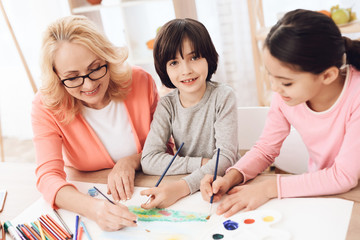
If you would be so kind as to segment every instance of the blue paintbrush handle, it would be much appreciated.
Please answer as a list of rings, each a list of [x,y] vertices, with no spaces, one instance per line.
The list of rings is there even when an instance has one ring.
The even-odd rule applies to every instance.
[[[183,146],[184,145],[184,141],[180,146],[170,162],[165,170],[159,179],[155,186],[155,187],[159,187],[158,186],[167,172],[170,167],[178,154]]]
[[[216,160],[215,169],[214,173],[213,182],[216,180],[217,174],[218,164],[219,160],[220,148],[218,148],[217,152],[217,156]],[[210,202],[212,205],[213,201],[214,194],[213,194],[210,199]]]

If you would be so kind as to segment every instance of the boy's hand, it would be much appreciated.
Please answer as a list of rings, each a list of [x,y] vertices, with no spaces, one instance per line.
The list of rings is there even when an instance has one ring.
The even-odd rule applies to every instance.
[[[156,187],[144,190],[140,192],[141,195],[145,195],[149,196],[152,195],[151,200],[151,201],[146,204],[145,203],[140,206],[145,209],[158,208],[165,208],[170,206],[176,202],[183,197],[184,197],[190,194],[190,190],[185,180],[180,180],[175,182],[171,183],[160,184],[159,187]]]
[[[216,180],[213,183],[213,180],[214,176],[212,175],[207,174],[201,181],[200,189],[202,196],[204,200],[209,202],[212,195],[214,194],[213,202],[215,202],[219,201],[222,197],[228,190],[230,187],[229,182],[226,181],[223,177],[217,176]]]

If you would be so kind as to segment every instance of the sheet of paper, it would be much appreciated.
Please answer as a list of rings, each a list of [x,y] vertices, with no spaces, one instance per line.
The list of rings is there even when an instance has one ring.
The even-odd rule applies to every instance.
[[[273,211],[273,215],[280,221],[274,221],[269,227],[283,233],[290,233],[290,239],[299,240],[305,239],[310,240],[324,239],[331,240],[336,240],[345,239],[351,215],[353,203],[352,201],[334,198],[295,198],[291,199],[274,199],[257,209],[256,211],[260,212]],[[91,220],[81,217],[88,229],[93,239],[161,239],[167,240],[172,239],[200,239],[205,235],[212,236],[217,233],[217,230],[222,228],[225,219],[220,216],[213,214],[209,222],[183,222],[179,223],[165,222],[139,222],[138,228],[128,228],[115,232],[104,232]],[[41,198],[10,222],[14,225],[21,223],[29,223],[34,221],[43,214],[48,214],[58,220],[50,206]],[[181,211],[191,211],[205,213],[209,210],[209,204],[202,200],[199,192],[181,200],[169,208],[170,209]],[[106,193],[106,184],[97,184],[77,182],[73,182],[81,192],[85,193],[94,186],[98,188],[104,193]],[[75,228],[75,213],[60,209],[59,213],[73,232]],[[133,205],[139,205],[143,203],[147,200],[146,196],[140,196],[139,193],[143,188],[136,187],[132,200],[123,203],[128,206]],[[230,236],[222,239],[236,239],[236,231],[240,231],[240,224],[238,230],[233,230]],[[256,218],[258,213],[250,213],[246,218]],[[234,217],[229,219],[239,220],[243,213],[241,212]],[[213,205],[213,210],[217,208],[217,203]],[[96,198],[103,198],[100,194]]]

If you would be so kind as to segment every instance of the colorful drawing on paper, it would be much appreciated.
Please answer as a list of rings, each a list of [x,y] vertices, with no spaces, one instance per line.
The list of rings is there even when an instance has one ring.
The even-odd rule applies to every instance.
[[[222,216],[214,217],[214,216],[208,221],[209,225],[208,229],[202,239],[214,239],[212,240],[221,239],[258,239],[289,240],[291,237],[290,233],[272,226],[274,224],[281,220],[281,215],[278,211],[266,210],[256,210],[247,212],[239,213],[227,219]]]
[[[208,220],[206,220],[207,214],[200,213],[194,212],[181,211],[166,209],[158,209],[156,208],[147,210],[140,207],[134,206],[128,206],[129,210],[138,216],[138,221],[152,222],[155,221],[179,222],[204,222]]]

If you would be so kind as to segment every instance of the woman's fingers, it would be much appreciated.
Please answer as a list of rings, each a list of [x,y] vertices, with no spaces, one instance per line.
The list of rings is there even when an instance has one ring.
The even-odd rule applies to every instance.
[[[122,190],[124,194],[124,198],[128,200],[130,199],[132,195],[131,186],[130,187],[131,183],[130,180],[128,176],[124,176],[122,179],[122,186],[118,186],[118,188],[121,188],[117,190],[120,191]]]

